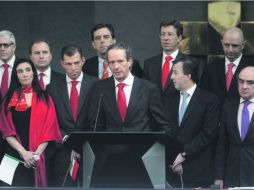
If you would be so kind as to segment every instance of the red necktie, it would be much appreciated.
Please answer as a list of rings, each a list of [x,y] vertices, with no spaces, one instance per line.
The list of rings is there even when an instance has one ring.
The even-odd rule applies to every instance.
[[[125,94],[123,90],[125,84],[124,83],[120,83],[116,86],[118,86],[118,90],[117,101],[119,110],[121,115],[122,121],[124,121],[126,115],[127,109],[126,99]]]
[[[101,79],[103,80],[109,77],[109,74],[107,69],[108,65],[106,62],[103,62],[103,69],[102,78]]]
[[[45,75],[43,72],[38,75],[40,76],[39,83],[40,85],[43,90],[45,89],[45,87],[44,83],[43,78]]]
[[[76,123],[78,108],[78,92],[76,86],[76,84],[79,82],[77,81],[71,81],[72,84],[70,98],[70,103],[73,115],[74,120]]]
[[[228,70],[226,74],[226,85],[228,91],[233,77],[233,67],[236,66],[232,63],[228,64]]]
[[[9,65],[6,63],[1,66],[5,69],[4,70],[2,77],[1,86],[1,91],[2,97],[5,95],[8,89],[8,69]]]
[[[165,87],[166,81],[167,81],[170,70],[170,62],[173,58],[171,56],[167,56],[166,55],[165,60],[162,70],[162,89],[166,88]]]

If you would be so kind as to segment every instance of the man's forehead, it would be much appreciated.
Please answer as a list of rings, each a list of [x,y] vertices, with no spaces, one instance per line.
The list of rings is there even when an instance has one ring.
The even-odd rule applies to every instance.
[[[254,68],[247,68],[249,69],[244,69],[241,73],[240,71],[239,77],[240,79],[245,80],[254,80]]]
[[[81,60],[81,56],[77,51],[75,54],[70,56],[66,54],[64,54],[63,58],[68,59],[80,58]]]
[[[99,35],[111,34],[109,29],[105,27],[106,28],[101,28],[96,30],[94,33],[96,36]]]
[[[6,36],[0,36],[0,42],[10,42],[10,38]]]

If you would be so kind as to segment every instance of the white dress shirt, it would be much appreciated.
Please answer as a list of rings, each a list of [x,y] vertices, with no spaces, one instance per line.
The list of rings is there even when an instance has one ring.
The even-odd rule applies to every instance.
[[[240,98],[240,102],[238,110],[238,118],[237,116],[238,123],[238,127],[240,135],[241,137],[241,126],[242,116],[242,112],[244,104],[245,99],[244,101],[244,99]],[[254,111],[254,98],[250,99],[249,101],[253,102],[249,104],[247,108],[248,108],[249,112],[249,120],[251,121],[252,116]]]
[[[10,84],[12,71],[14,64],[16,58],[14,54],[12,57],[7,63],[9,65],[8,70],[8,88]],[[4,63],[1,59],[0,62],[0,85],[1,85],[3,73],[4,73],[4,67],[2,66]]]
[[[78,81],[78,84],[77,82],[76,86],[78,92],[78,96],[80,93],[81,84],[83,77],[83,72],[81,72],[80,76],[74,81]],[[70,96],[72,84],[71,81],[73,80],[70,78],[69,77],[66,73],[66,78],[68,93],[70,99]]]
[[[189,96],[188,95],[186,102],[187,100],[187,107],[189,103],[191,99],[191,97],[192,97],[197,86],[195,83],[191,88],[185,91],[186,92]],[[183,93],[184,91],[181,91],[180,94],[180,100],[179,107],[179,111],[180,113],[180,109],[183,101]]]
[[[239,64],[242,57],[242,53],[234,62],[229,61],[227,57],[225,57],[225,74],[226,74],[228,70],[228,66],[231,62],[232,63],[235,65],[232,70],[233,71],[233,75],[234,74]]]
[[[123,89],[123,90],[125,94],[127,107],[128,107],[129,102],[132,89],[133,85],[134,79],[133,75],[130,72],[128,76],[123,82],[120,83],[124,83],[125,85]],[[114,79],[115,83],[115,89],[116,97],[117,99],[118,90],[118,86],[117,86],[120,82],[116,80],[117,79]]]
[[[163,69],[163,64],[164,66],[166,56],[171,56],[173,58],[170,62],[170,71],[173,65],[172,62],[173,61],[175,60],[177,55],[178,55],[179,51],[179,49],[176,50],[172,53],[173,54],[168,55],[163,51],[162,63],[162,67]]]
[[[49,66],[48,69],[47,69],[43,72],[45,75],[43,78],[44,85],[45,87],[50,83],[51,77],[51,69]],[[37,70],[38,78],[39,81],[40,79],[40,73],[43,73],[41,71]]]

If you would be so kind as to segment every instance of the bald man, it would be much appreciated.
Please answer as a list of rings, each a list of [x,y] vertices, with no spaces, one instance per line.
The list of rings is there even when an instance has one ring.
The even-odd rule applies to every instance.
[[[244,68],[248,66],[254,66],[254,61],[253,57],[247,57],[242,55],[242,52],[245,46],[245,42],[243,32],[238,27],[234,27],[229,29],[225,32],[221,41],[222,46],[224,53],[224,58],[215,61],[207,64],[204,71],[200,84],[201,88],[206,90],[217,95],[220,100],[221,106],[222,106],[226,99],[230,99],[229,100],[239,96],[237,88],[237,74]]]
[[[222,110],[222,118],[216,154],[215,183],[216,184],[220,185],[220,187],[249,187],[254,186],[254,182],[253,178],[254,174],[254,120],[253,116],[254,106],[254,67],[245,67],[239,74],[237,80],[238,86],[238,90],[240,97],[225,103]]]

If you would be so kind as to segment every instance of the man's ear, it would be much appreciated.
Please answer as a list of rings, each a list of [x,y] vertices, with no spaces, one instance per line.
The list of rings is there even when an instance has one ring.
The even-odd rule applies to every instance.
[[[92,41],[92,44],[91,42],[93,49],[97,49],[95,47],[94,41]]]
[[[64,64],[63,60],[60,60],[60,63],[63,68],[64,68]]]
[[[83,55],[82,60],[82,67],[85,63],[85,57]]]
[[[130,64],[129,67],[130,72],[131,71],[133,64],[133,59],[130,58],[128,61],[128,63]]]

